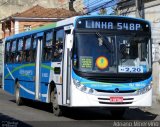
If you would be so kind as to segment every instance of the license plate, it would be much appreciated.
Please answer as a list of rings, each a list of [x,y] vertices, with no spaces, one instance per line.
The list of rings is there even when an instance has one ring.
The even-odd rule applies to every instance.
[[[110,97],[110,102],[123,102],[123,97]]]

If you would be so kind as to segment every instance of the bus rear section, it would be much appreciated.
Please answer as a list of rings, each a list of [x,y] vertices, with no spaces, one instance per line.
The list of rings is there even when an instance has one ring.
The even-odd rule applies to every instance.
[[[93,17],[91,18],[79,18],[76,23],[74,35],[74,40],[71,64],[72,62],[71,95],[71,106],[90,107],[144,107],[152,105],[152,83],[151,85],[152,78],[151,55],[151,37],[150,24],[146,21],[132,18],[116,17]]]

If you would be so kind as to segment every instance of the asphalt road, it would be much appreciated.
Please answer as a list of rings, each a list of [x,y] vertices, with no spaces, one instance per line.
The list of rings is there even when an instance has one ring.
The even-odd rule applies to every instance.
[[[152,113],[148,111],[144,111],[139,109],[128,109],[123,117],[124,118],[118,119],[115,117],[111,116],[110,112],[107,109],[103,108],[97,108],[77,109],[73,109],[67,108],[67,112],[63,116],[59,117],[54,116],[51,112],[50,107],[50,105],[44,103],[36,102],[35,102],[28,100],[25,101],[25,105],[19,106],[16,105],[14,96],[11,95],[5,92],[1,89],[0,90],[0,116],[1,126],[6,127],[10,127],[10,126],[14,127],[19,126],[28,126],[33,125],[38,126],[39,124],[46,127],[48,126],[48,124],[52,126],[54,123],[57,126],[65,125],[65,127],[77,126],[81,126],[80,127],[85,125],[89,127],[101,126],[105,126],[106,127],[112,125],[114,119],[115,121],[120,120],[126,121],[131,120],[160,120],[158,115]],[[112,121],[112,122],[108,122],[111,121]]]

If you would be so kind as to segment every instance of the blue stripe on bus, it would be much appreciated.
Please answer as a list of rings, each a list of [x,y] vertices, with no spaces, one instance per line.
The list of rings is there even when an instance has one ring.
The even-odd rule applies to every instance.
[[[80,83],[87,87],[94,89],[101,90],[115,90],[115,88],[118,88],[123,91],[124,90],[136,90],[141,89],[150,84],[152,80],[152,77],[149,78],[143,81],[138,82],[126,83],[107,83],[92,81],[81,77],[75,74],[75,73],[72,69],[72,75],[73,79],[75,79],[79,81],[80,81]]]
[[[14,79],[18,78],[20,85],[24,88],[20,88],[20,96],[25,98],[29,98],[30,99],[35,100],[35,95],[30,93],[33,92],[35,93],[35,66],[27,66],[20,68],[15,71],[13,71],[16,68],[24,64],[8,64],[7,67],[9,68],[7,69],[5,64],[4,75],[6,75],[9,77],[5,78],[4,83],[4,90],[12,94],[14,94],[15,88],[15,81]],[[44,95],[47,94],[49,81],[50,75],[50,73],[51,69],[46,67],[51,67],[51,62],[45,63],[47,62],[43,63],[42,63],[44,67],[41,66],[40,85],[40,95]],[[45,102],[47,101],[46,99],[48,98],[41,96],[40,99],[41,101]],[[8,75],[8,71],[12,72],[12,76],[9,74],[10,75]],[[27,91],[31,91],[32,92],[27,92]]]

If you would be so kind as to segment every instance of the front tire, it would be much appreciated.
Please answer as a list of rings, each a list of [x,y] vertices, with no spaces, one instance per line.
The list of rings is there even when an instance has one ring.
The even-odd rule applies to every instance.
[[[62,109],[63,107],[59,105],[58,104],[58,96],[56,88],[55,87],[53,91],[51,91],[51,101],[53,113],[55,116],[61,116],[62,114]]]
[[[17,84],[15,93],[16,103],[18,105],[22,105],[23,103],[21,96],[20,98],[20,93],[19,84],[18,86]]]

